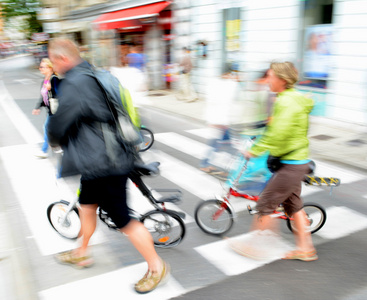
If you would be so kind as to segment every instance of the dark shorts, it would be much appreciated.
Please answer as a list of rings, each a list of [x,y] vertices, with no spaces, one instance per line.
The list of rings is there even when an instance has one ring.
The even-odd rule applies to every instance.
[[[261,194],[256,206],[256,208],[259,212],[260,215],[268,215],[272,214],[279,204],[283,203],[285,211],[289,216],[291,216],[303,208],[303,202],[300,197],[304,175],[309,172],[309,168],[308,164],[296,165],[288,164],[284,164],[272,177]]]
[[[83,205],[94,204],[98,204],[100,208],[106,211],[118,228],[122,228],[128,224],[130,220],[129,211],[126,199],[126,183],[128,177],[124,175],[125,176],[112,176],[89,180],[81,180],[81,191],[79,199],[79,203]]]

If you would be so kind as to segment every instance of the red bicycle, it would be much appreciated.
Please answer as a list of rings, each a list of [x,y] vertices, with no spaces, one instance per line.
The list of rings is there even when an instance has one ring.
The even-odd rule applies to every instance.
[[[247,168],[248,161],[246,161],[238,175],[228,189],[226,195],[218,199],[213,199],[202,202],[196,207],[195,214],[195,220],[198,226],[206,233],[213,235],[222,235],[229,231],[233,226],[235,215],[234,210],[230,202],[230,198],[231,196],[244,198],[256,202],[258,201],[259,197],[258,195],[251,195],[237,190],[237,186],[242,175]],[[303,208],[306,213],[308,226],[307,227],[307,231],[314,233],[322,228],[326,221],[326,212],[324,208],[318,204],[314,203],[305,203]],[[340,180],[337,178],[330,178],[311,176],[306,175],[304,181],[306,185],[324,185],[332,187],[340,185]],[[274,212],[274,217],[287,221],[288,228],[292,231],[296,230],[294,225],[293,218],[287,215],[282,205],[282,203]],[[257,214],[248,204],[248,210],[250,214]]]

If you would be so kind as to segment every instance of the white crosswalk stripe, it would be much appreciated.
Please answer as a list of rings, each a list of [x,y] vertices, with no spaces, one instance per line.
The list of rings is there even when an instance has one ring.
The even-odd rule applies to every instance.
[[[323,228],[319,232],[315,233],[325,239],[336,239],[341,238],[356,232],[363,230],[367,228],[367,216],[351,209],[346,207],[341,206],[337,207],[334,206],[327,209],[327,220]]]
[[[205,158],[208,152],[212,151],[212,147],[181,135],[173,132],[163,133],[155,134],[155,140],[173,148],[184,153],[199,159]],[[228,153],[224,152],[219,152],[217,153],[213,153],[213,158],[211,158],[210,163],[218,167],[224,168],[228,167],[228,162],[235,158]]]
[[[241,256],[234,252],[230,247],[227,240],[224,240],[201,246],[195,248],[201,255],[228,276],[232,276],[247,272],[277,260],[284,256],[284,254],[292,249],[292,245],[286,241],[279,238],[273,238],[271,243],[267,247],[272,249],[271,253],[265,260],[255,260]],[[239,241],[244,242],[252,238],[253,233],[247,233],[231,239],[233,241]]]
[[[144,274],[147,268],[145,263],[140,263],[118,270],[93,277],[72,282],[42,291],[39,294],[41,300],[52,300],[75,299],[131,299],[140,299],[161,300],[170,299],[185,293],[185,289],[171,276],[163,288],[159,288],[146,295],[137,294],[133,289],[134,285],[139,279],[140,274]]]
[[[17,105],[8,92],[5,87],[4,83],[0,79],[0,105],[9,116],[11,116],[11,120],[14,120],[14,124],[27,143],[32,145],[39,143],[43,141],[42,136],[31,123]]]
[[[0,148],[0,153],[1,159],[6,169],[14,191],[21,206],[29,227],[32,233],[31,237],[34,239],[42,255],[49,255],[74,248],[77,246],[75,242],[69,241],[58,236],[52,228],[47,220],[46,213],[47,207],[53,202],[59,201],[61,199],[71,200],[70,196],[75,197],[71,191],[65,191],[60,194],[60,190],[57,186],[54,166],[47,160],[41,160],[34,157],[32,147],[28,145],[16,146]],[[104,235],[98,230],[91,240],[92,244],[101,243],[105,241]],[[69,194],[66,198],[62,196]]]

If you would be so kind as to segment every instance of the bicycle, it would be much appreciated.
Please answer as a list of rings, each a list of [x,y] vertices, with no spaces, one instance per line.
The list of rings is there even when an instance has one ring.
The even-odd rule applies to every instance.
[[[146,186],[142,180],[143,176],[157,175],[159,171],[159,161],[144,165],[140,164],[136,165],[134,169],[129,175],[129,177],[141,192],[148,200],[152,204],[155,209],[148,212],[142,215],[130,208],[130,215],[144,224],[145,226],[152,235],[155,246],[160,247],[172,247],[178,245],[183,239],[186,232],[186,228],[184,223],[185,213],[166,209],[165,203],[175,203],[181,200],[182,196],[182,192],[177,189],[159,189],[151,190]],[[47,209],[47,216],[50,223],[54,230],[63,237],[69,239],[75,239],[79,236],[81,225],[78,208],[78,197],[77,197],[71,202],[63,200],[50,204]],[[101,220],[110,228],[116,230],[118,229],[108,214],[99,207],[97,212]],[[152,191],[161,192],[169,192],[173,194],[157,199],[153,195]],[[77,191],[79,197],[80,190]]]
[[[233,226],[235,215],[234,210],[230,202],[230,196],[241,197],[256,202],[257,202],[260,196],[247,194],[238,190],[237,186],[241,177],[247,168],[248,161],[247,159],[238,175],[229,187],[225,196],[215,199],[206,200],[198,205],[195,210],[195,220],[200,229],[209,234],[214,235],[222,235],[228,232]],[[305,210],[308,224],[307,231],[311,233],[315,233],[323,227],[326,221],[326,211],[321,205],[314,203],[304,203],[303,209]],[[331,187],[340,185],[340,179],[336,178],[329,178],[306,175],[304,182],[308,185],[326,185]],[[288,216],[281,204],[274,212],[274,217],[285,220],[290,231],[296,231],[292,217]],[[248,204],[248,210],[251,215],[258,213],[249,206]]]
[[[152,131],[145,126],[143,125],[141,125],[140,129],[140,133],[142,140],[138,147],[139,148],[139,152],[143,152],[146,151],[151,148],[154,142],[154,135]]]

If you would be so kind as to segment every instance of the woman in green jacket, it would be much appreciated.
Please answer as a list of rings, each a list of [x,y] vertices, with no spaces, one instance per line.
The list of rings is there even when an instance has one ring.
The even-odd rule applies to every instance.
[[[292,62],[271,63],[268,80],[271,91],[277,93],[272,116],[264,134],[245,154],[247,158],[259,156],[267,151],[273,156],[281,158],[282,166],[273,176],[262,193],[256,207],[260,214],[254,220],[253,228],[262,231],[272,228],[274,218],[270,217],[276,208],[282,203],[287,214],[293,216],[296,228],[295,233],[297,249],[286,254],[284,259],[297,259],[305,261],[312,261],[318,258],[309,232],[306,232],[306,217],[303,207],[303,203],[300,197],[303,177],[309,172],[309,142],[307,137],[308,127],[308,118],[313,106],[313,100],[305,97],[293,88],[298,79],[298,73]],[[259,253],[249,245],[232,245],[233,249],[243,255],[259,259]]]

